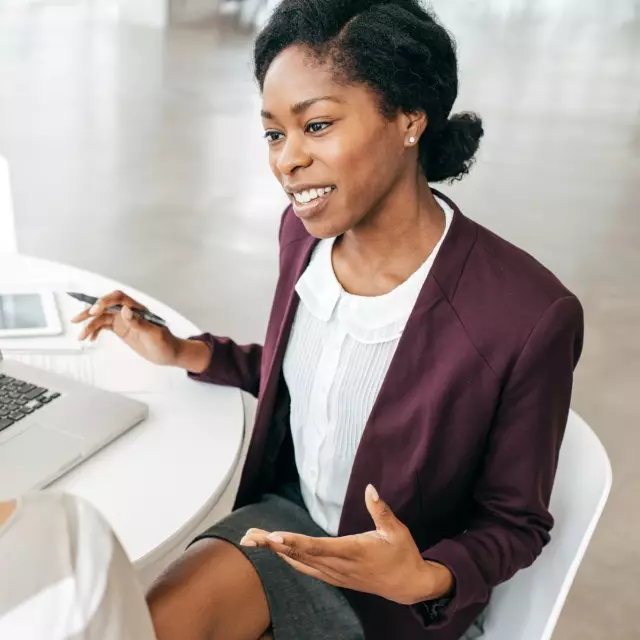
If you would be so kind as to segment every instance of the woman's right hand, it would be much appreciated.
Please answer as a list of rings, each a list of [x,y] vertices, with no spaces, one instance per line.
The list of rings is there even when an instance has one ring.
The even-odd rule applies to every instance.
[[[106,330],[112,331],[137,353],[150,362],[160,365],[176,365],[180,341],[165,327],[160,327],[144,320],[139,314],[132,312],[132,309],[148,309],[121,291],[115,291],[100,298],[92,307],[87,309],[73,318],[72,322],[77,324],[83,322],[88,321],[78,339],[95,341],[101,331]],[[106,309],[114,305],[122,305],[122,310],[114,312]]]

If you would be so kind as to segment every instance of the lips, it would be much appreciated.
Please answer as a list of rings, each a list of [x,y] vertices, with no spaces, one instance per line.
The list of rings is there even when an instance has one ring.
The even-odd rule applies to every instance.
[[[335,187],[325,188],[324,193],[317,194],[317,188],[315,197],[314,197],[306,202],[300,202],[295,196],[301,192],[296,192],[296,194],[289,194],[293,204],[294,213],[301,219],[307,219],[315,217],[321,213],[326,207],[329,201],[336,189]],[[312,190],[304,190],[308,191]]]
[[[330,185],[328,186],[323,186],[304,189],[297,189],[291,194],[296,202],[303,204],[310,202],[332,191],[335,187]]]

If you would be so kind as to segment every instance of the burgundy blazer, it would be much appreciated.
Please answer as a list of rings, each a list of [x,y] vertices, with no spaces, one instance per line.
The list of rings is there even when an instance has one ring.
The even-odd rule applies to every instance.
[[[419,615],[422,608],[400,605],[375,596],[349,591],[344,592],[363,623],[367,640],[457,640],[487,605],[492,588],[533,562],[548,541],[553,522],[548,506],[570,402],[573,374],[583,346],[583,313],[579,301],[547,269],[525,253],[464,216],[448,198],[438,193],[454,210],[453,221],[410,316],[363,433],[350,478],[338,534],[347,535],[370,530],[373,525],[364,503],[365,486],[371,482],[396,515],[408,526],[424,558],[445,564],[455,576],[455,595],[436,624]],[[288,207],[283,216],[280,231],[280,272],[264,345],[239,346],[224,337],[198,336],[212,347],[210,367],[197,380],[241,388],[259,398],[256,422],[234,508],[249,504],[296,473],[288,419],[290,404],[281,366],[299,300],[294,287],[308,263],[316,242]]]

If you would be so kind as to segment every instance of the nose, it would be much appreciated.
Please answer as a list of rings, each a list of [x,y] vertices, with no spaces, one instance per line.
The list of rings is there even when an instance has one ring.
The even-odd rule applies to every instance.
[[[290,134],[286,139],[285,143],[281,148],[275,163],[278,170],[282,175],[292,175],[299,167],[308,167],[312,161],[310,156],[305,147],[304,135]]]

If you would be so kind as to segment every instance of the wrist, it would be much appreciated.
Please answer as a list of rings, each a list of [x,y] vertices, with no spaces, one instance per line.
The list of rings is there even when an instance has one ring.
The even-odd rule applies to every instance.
[[[414,604],[439,599],[449,596],[454,592],[455,580],[451,571],[444,565],[430,561],[422,561],[417,570],[414,582],[413,595]]]
[[[211,350],[207,344],[199,340],[193,340],[176,338],[175,355],[173,366],[184,369],[195,374],[200,374],[205,371],[209,364],[211,357]]]

